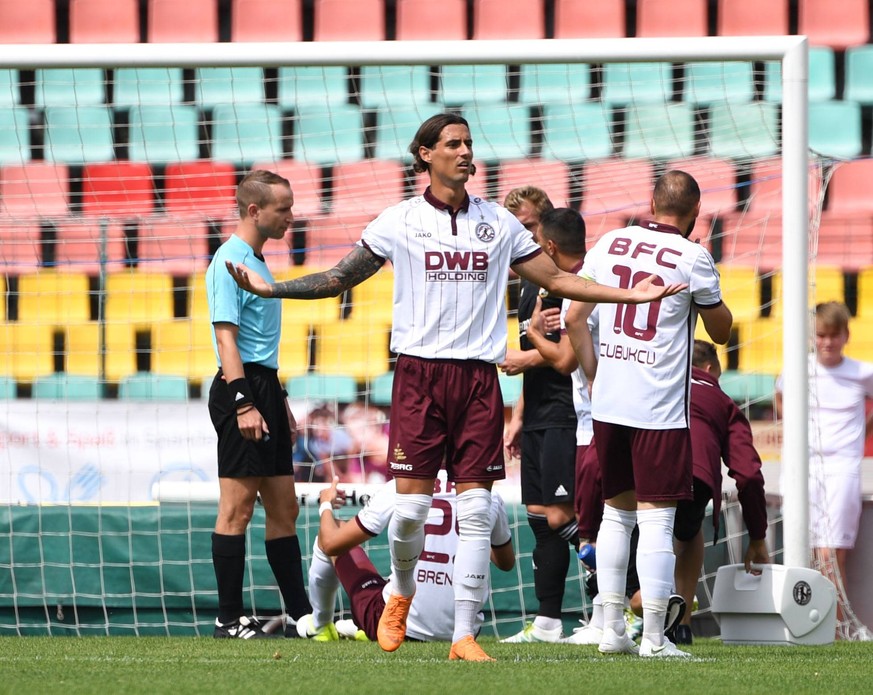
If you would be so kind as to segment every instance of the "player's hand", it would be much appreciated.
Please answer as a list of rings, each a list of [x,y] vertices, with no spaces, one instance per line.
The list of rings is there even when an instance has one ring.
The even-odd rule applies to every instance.
[[[504,434],[504,446],[507,456],[511,459],[520,459],[521,422],[516,422],[514,417],[506,427]]]
[[[228,271],[240,288],[256,295],[267,298],[272,297],[272,289],[270,285],[264,281],[259,274],[242,264],[234,264],[227,260],[225,264]]]
[[[744,557],[744,564],[746,572],[755,575],[760,575],[761,571],[752,567],[753,564],[770,564],[770,559],[765,540],[761,539],[759,540],[751,540]]]
[[[635,285],[631,290],[633,297],[630,303],[643,303],[657,301],[665,297],[674,295],[688,288],[687,283],[682,283],[667,285],[658,285],[654,283],[659,277],[653,274],[644,279]]]
[[[251,440],[257,442],[269,440],[269,430],[266,422],[258,410],[254,406],[240,414],[237,414],[237,422],[240,432],[244,439]]]
[[[345,505],[346,496],[345,492],[337,488],[339,481],[338,476],[334,476],[329,487],[321,491],[319,495],[319,503],[329,502],[335,510]]]
[[[506,374],[512,376],[522,373],[527,367],[527,359],[522,350],[508,349],[504,360],[498,367]]]

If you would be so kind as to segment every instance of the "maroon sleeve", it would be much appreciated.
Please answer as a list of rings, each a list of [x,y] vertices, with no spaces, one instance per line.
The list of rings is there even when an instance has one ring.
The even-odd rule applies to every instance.
[[[728,435],[722,454],[723,461],[728,468],[728,473],[736,482],[744,520],[751,539],[758,540],[765,538],[767,526],[767,512],[761,459],[754,446],[750,423],[733,402],[728,423]]]
[[[602,496],[602,484],[599,464],[593,440],[582,452],[583,447],[577,447],[576,471],[574,504],[578,522],[578,534],[581,539],[595,540],[602,520],[604,504]]]

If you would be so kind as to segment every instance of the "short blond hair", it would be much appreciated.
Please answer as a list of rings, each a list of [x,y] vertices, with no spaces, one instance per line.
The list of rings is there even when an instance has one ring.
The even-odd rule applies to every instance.
[[[839,333],[848,332],[850,317],[850,312],[848,308],[844,303],[835,301],[831,301],[817,304],[815,309],[816,319],[816,325],[833,332]]]
[[[539,188],[531,185],[527,185],[514,188],[508,192],[505,198],[503,206],[513,214],[517,214],[524,202],[528,202],[536,211],[539,218],[545,213],[555,208],[549,197],[546,192]]]

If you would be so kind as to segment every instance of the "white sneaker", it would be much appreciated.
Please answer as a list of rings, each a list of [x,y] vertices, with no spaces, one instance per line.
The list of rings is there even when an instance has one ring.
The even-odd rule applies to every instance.
[[[320,627],[315,626],[314,619],[312,614],[306,614],[298,619],[296,623],[296,631],[301,638],[310,639],[314,641],[321,642],[338,641],[339,637],[336,628],[332,622]]]
[[[342,638],[357,641],[369,641],[365,632],[357,627],[353,620],[349,619],[343,619],[336,621],[335,625],[338,635]]]
[[[665,637],[662,646],[656,647],[648,638],[643,637],[639,650],[639,656],[646,658],[690,658],[692,655],[677,648],[670,640]]]
[[[599,645],[603,637],[603,630],[590,624],[574,629],[572,635],[561,640],[561,643],[581,645]]]
[[[611,628],[605,628],[598,649],[601,654],[620,654],[622,653],[636,655],[640,654],[640,649],[627,633],[619,635]]]
[[[563,637],[562,629],[560,626],[554,629],[545,629],[538,626],[533,622],[529,622],[525,626],[522,631],[508,638],[501,640],[502,643],[534,643],[541,642],[556,643],[561,641]]]

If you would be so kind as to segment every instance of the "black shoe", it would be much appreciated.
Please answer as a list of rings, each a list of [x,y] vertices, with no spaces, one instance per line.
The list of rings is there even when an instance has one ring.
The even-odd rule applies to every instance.
[[[672,637],[676,628],[684,616],[686,609],[686,603],[683,597],[677,594],[671,594],[668,600],[668,605],[665,620],[665,624],[664,628],[665,634],[672,642],[677,643]]]
[[[213,637],[218,638],[249,639],[258,639],[271,638],[272,636],[263,631],[263,627],[257,619],[244,616],[241,616],[238,620],[223,624],[216,619]]]
[[[689,645],[693,643],[693,634],[689,625],[680,624],[675,627],[673,637],[670,638],[674,644]]]

